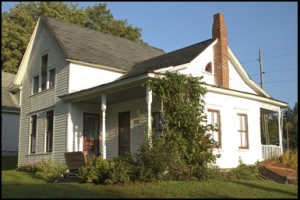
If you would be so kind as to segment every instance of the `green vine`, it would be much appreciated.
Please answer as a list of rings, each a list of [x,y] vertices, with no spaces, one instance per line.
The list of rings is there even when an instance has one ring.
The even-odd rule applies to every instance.
[[[217,146],[217,144],[207,132],[213,129],[212,125],[207,125],[202,122],[206,122],[206,116],[204,111],[205,107],[204,96],[207,92],[205,87],[201,86],[204,82],[202,81],[203,77],[195,77],[189,76],[175,72],[166,72],[159,78],[148,80],[146,84],[152,89],[153,96],[160,98],[163,103],[162,122],[163,120],[163,132],[160,136],[165,138],[166,143],[171,141],[176,143],[179,149],[178,150],[181,156],[185,161],[185,162],[194,172],[210,164],[215,163],[216,159],[221,156],[219,154],[213,155],[213,146]]]

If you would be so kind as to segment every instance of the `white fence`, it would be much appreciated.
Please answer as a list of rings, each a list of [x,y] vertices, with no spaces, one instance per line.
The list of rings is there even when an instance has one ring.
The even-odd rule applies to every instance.
[[[280,155],[281,157],[281,148],[279,146],[273,145],[262,145],[262,159],[271,159],[274,155],[275,157],[275,155],[279,157]]]

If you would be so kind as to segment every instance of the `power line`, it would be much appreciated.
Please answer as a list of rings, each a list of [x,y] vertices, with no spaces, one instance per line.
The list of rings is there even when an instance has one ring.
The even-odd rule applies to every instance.
[[[264,54],[266,52],[270,52],[279,50],[286,49],[294,47],[298,47],[296,46],[289,46],[291,47],[287,47],[276,49],[264,51]],[[250,54],[243,55],[241,56],[237,56],[240,57],[238,58],[247,56],[252,55],[257,55],[257,53],[252,53]]]
[[[299,79],[292,79],[288,80],[284,80],[278,81],[264,82],[264,83],[268,83],[281,82],[286,82],[298,80]]]
[[[268,71],[264,73],[269,73],[283,71],[288,71],[295,70],[298,68],[293,68],[293,69],[279,70]],[[257,73],[255,74],[249,75],[252,76],[257,75],[261,73]]]
[[[271,57],[267,57],[263,59],[273,58],[284,57],[286,56],[296,55],[298,54],[288,54],[286,55],[277,56]],[[243,63],[255,61],[257,61],[257,59],[253,59],[255,60],[241,61],[241,63]]]

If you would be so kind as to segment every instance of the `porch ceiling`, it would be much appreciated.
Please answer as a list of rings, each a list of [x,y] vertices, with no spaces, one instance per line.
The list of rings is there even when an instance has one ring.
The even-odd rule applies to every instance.
[[[278,112],[271,110],[266,109],[264,108],[260,108],[260,113],[263,114],[273,114],[278,113]]]
[[[110,92],[106,93],[106,104],[109,105],[123,102],[127,101],[146,97],[146,88],[140,85],[112,92]],[[100,92],[99,91],[99,95],[93,97],[87,98],[83,100],[76,101],[76,102],[81,103],[99,105],[101,105],[101,97],[102,93]]]

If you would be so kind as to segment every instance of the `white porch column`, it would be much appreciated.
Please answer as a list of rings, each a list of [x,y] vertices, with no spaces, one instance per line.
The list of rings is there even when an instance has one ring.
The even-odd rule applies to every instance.
[[[283,149],[282,142],[282,138],[283,122],[283,115],[282,117],[283,112],[282,114],[279,106],[278,117],[278,128],[279,126],[278,131],[279,143],[281,154],[282,156],[283,154]]]
[[[102,114],[102,143],[101,154],[104,160],[105,159],[106,159],[106,131],[105,121],[106,115],[105,117],[106,111],[106,95],[104,94],[102,94],[101,106]]]
[[[148,110],[148,137],[152,136],[151,135],[151,131],[152,127],[151,122],[151,112],[152,96],[152,90],[148,87],[150,86],[147,86],[146,93],[146,99]]]

